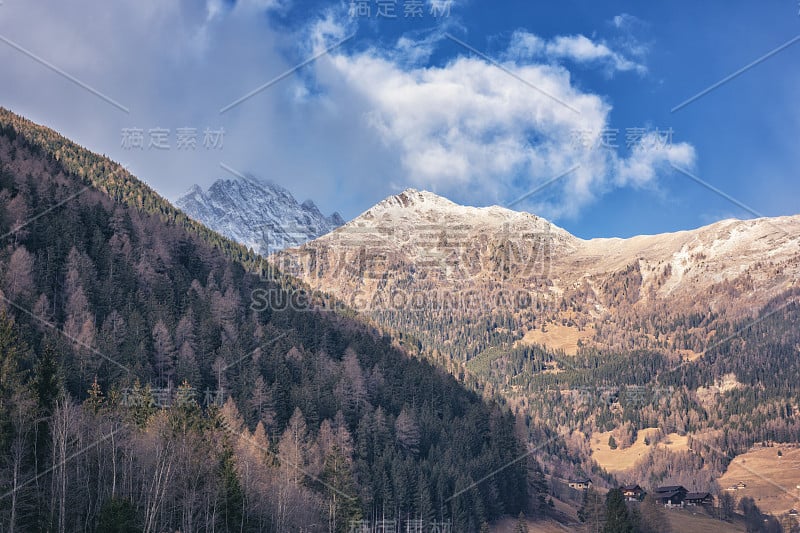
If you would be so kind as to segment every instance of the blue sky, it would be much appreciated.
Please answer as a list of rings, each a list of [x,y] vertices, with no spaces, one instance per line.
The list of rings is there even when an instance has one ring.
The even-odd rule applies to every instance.
[[[348,2],[277,0],[165,2],[157,0],[74,1],[7,0],[0,5],[0,63],[4,70],[0,104],[56,129],[93,150],[112,156],[173,201],[195,182],[205,186],[234,172],[249,173],[285,186],[300,199],[312,198],[324,212],[339,211],[348,219],[407,186],[431,190],[467,205],[507,204],[525,196],[514,208],[546,216],[580,237],[621,236],[688,229],[730,217],[776,216],[799,213],[800,54],[800,6],[795,2],[522,2],[453,1],[447,14],[446,0],[425,0],[421,17],[404,17],[409,0],[393,2],[396,18],[378,16],[380,1],[362,2],[355,14]],[[788,42],[786,47],[679,110],[673,108]],[[177,148],[178,129],[195,134],[196,146]],[[204,130],[224,132],[222,144],[204,146]],[[137,130],[144,135],[143,149],[124,145]],[[159,130],[167,135],[163,148],[148,145]],[[261,87],[254,95],[226,108]]]

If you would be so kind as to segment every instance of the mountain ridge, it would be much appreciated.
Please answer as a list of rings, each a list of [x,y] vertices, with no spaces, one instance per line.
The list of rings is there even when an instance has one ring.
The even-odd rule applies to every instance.
[[[735,223],[762,223],[783,222],[800,219],[800,213],[792,215],[764,216],[740,219],[735,217],[722,219],[696,227],[653,233],[645,233],[622,237],[613,236],[584,238],[573,234],[542,216],[526,211],[513,209],[509,207],[497,204],[482,206],[475,206],[459,204],[440,194],[427,190],[410,187],[397,194],[390,195],[372,206],[353,219],[354,220],[374,211],[397,206],[412,208],[417,204],[414,199],[422,199],[421,205],[428,207],[445,207],[459,209],[472,212],[508,212],[523,215],[528,215],[536,220],[543,220],[556,227],[568,233],[574,238],[585,242],[600,241],[625,241],[633,239],[681,234],[689,232],[694,232],[720,225]]]
[[[379,202],[336,230],[304,245],[272,255],[269,261],[318,290],[329,292],[368,312],[382,312],[363,302],[401,291],[416,297],[437,292],[461,293],[475,291],[490,298],[504,290],[527,292],[528,299],[546,307],[533,314],[523,307],[512,312],[528,313],[533,322],[518,318],[519,337],[531,328],[567,320],[588,325],[621,309],[649,315],[668,304],[690,313],[707,307],[728,309],[734,317],[796,286],[800,274],[800,215],[743,220],[727,219],[694,229],[625,238],[582,239],[536,215],[497,206],[483,207],[461,206],[432,192],[408,189]],[[482,308],[471,315],[470,321],[480,319]],[[564,306],[576,309],[565,315]],[[360,294],[361,302],[355,302],[353,294]]]

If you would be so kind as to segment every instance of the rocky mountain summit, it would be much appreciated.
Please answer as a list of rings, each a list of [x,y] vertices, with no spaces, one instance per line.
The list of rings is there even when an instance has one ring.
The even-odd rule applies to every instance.
[[[274,184],[260,181],[251,177],[233,179],[220,179],[210,186],[207,191],[196,185],[177,201],[176,205],[191,217],[223,235],[244,245],[265,256],[284,248],[297,246],[327,233],[340,226],[344,222],[337,213],[327,216],[323,215],[310,199],[300,204],[286,189]]]

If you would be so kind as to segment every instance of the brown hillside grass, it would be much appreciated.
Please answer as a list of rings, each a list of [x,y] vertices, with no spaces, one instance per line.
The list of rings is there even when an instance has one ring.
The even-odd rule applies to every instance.
[[[676,452],[688,450],[688,437],[679,435],[675,433],[669,435],[657,444],[649,446],[644,443],[645,438],[650,436],[652,441],[659,430],[655,428],[648,428],[639,431],[636,441],[629,447],[624,449],[619,448],[612,450],[607,443],[612,432],[596,433],[591,437],[592,451],[592,458],[602,467],[610,473],[621,473],[631,469],[639,460],[647,456],[653,446],[664,447]]]
[[[578,341],[581,340],[591,339],[594,335],[594,327],[588,327],[581,331],[576,327],[551,324],[547,324],[543,333],[540,328],[528,331],[519,342],[525,345],[532,345],[536,344],[543,345],[550,349],[555,351],[562,350],[568,355],[576,355],[578,350]]]
[[[800,448],[777,445],[773,447],[759,447],[735,458],[719,481],[721,487],[724,489],[743,481],[747,486],[731,493],[738,499],[751,496],[762,511],[777,515],[787,512],[793,508],[800,508]],[[784,456],[778,456],[779,449]]]

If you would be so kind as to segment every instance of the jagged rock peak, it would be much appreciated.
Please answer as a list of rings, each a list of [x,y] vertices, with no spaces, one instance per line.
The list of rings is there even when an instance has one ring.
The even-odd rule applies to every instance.
[[[261,181],[251,175],[217,180],[206,191],[196,185],[175,203],[191,217],[224,235],[245,245],[262,254],[268,254],[284,248],[297,246],[325,234],[342,225],[343,221],[337,212],[326,218],[312,201],[308,199],[300,205],[289,191],[274,183]]]

